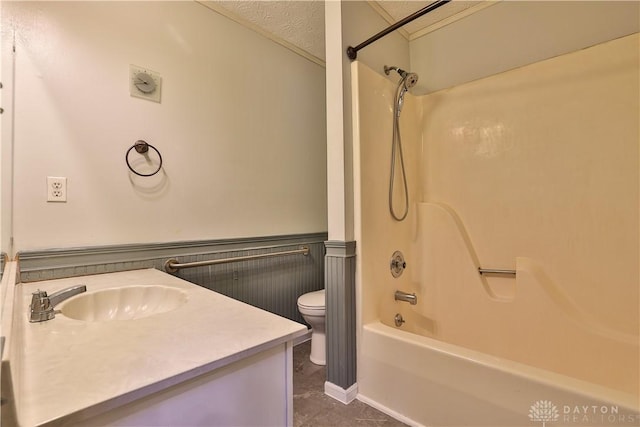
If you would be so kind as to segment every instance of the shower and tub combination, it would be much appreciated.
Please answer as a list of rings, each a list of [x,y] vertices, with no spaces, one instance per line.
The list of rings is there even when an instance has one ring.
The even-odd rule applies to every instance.
[[[391,67],[376,71],[359,62],[353,62],[355,228],[357,244],[357,378],[359,398],[411,425],[523,426],[532,425],[639,425],[638,274],[638,169],[637,90],[638,58],[638,34],[421,97],[409,94],[411,73]],[[400,74],[400,82],[387,76],[392,70]]]

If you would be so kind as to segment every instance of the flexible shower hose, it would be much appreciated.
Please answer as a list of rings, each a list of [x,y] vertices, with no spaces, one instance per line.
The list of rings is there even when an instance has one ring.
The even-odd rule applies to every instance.
[[[393,127],[390,180],[389,187],[389,209],[392,216],[396,221],[403,221],[406,217],[408,213],[409,202],[408,197],[408,190],[407,181],[404,163],[399,123],[400,113],[400,98],[402,89],[404,86],[404,77],[398,86],[394,105],[393,118],[394,122]],[[396,151],[398,152],[404,189],[404,208],[401,215],[396,214],[393,205],[393,193],[395,177]]]

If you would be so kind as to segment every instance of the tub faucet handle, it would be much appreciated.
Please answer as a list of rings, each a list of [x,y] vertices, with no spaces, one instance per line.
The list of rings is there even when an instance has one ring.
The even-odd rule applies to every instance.
[[[402,269],[406,268],[406,262],[397,260],[393,260],[391,266],[395,269]]]
[[[390,267],[391,273],[394,278],[398,278],[403,272],[407,265],[403,255],[399,250],[393,253],[391,260]]]

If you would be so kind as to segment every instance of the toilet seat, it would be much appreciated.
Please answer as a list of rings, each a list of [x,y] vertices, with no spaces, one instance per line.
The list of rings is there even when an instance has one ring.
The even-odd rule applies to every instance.
[[[318,365],[326,365],[326,349],[325,326],[326,313],[325,308],[325,290],[323,290],[309,292],[300,296],[297,301],[298,309],[305,322],[311,327],[311,351],[309,357],[311,362]]]
[[[311,292],[302,295],[297,299],[298,307],[306,310],[321,311],[325,311],[325,289],[317,291]]]

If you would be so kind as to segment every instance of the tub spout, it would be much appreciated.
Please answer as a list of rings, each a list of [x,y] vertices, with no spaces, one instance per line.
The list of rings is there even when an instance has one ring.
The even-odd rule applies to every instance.
[[[38,290],[32,294],[32,299],[30,307],[30,322],[40,322],[50,320],[55,317],[54,309],[56,305],[69,298],[83,292],[86,292],[86,285],[80,285],[78,286],[70,287],[54,293],[49,296],[47,292]]]
[[[417,297],[414,293],[410,294],[399,290],[396,290],[394,297],[395,301],[401,301],[408,302],[412,305],[416,305],[417,303]]]

